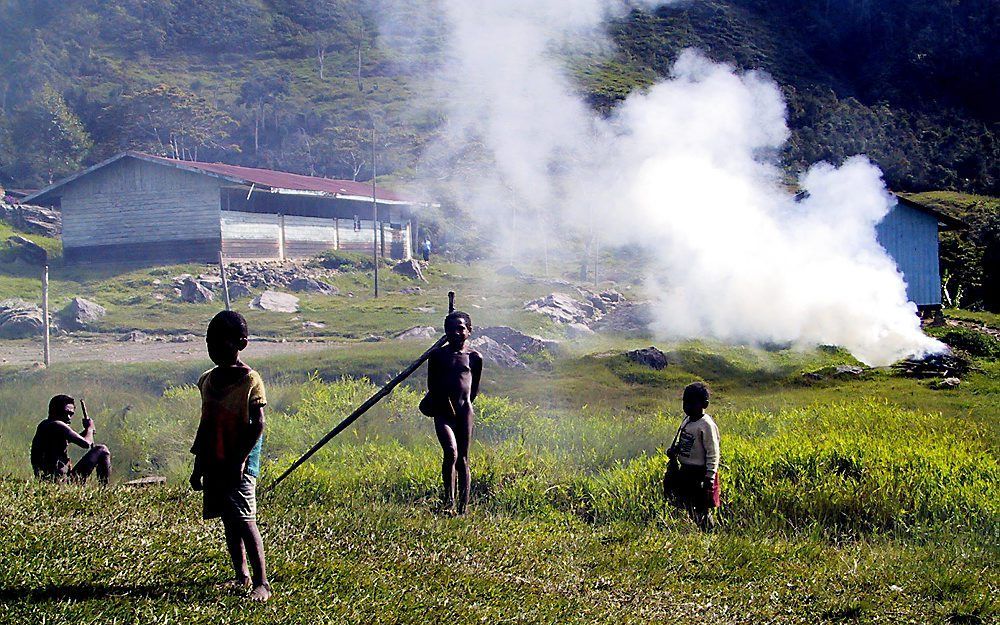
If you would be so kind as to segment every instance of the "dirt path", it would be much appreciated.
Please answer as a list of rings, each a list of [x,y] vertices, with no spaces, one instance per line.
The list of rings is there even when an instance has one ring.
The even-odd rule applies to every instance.
[[[51,360],[53,364],[72,362],[94,361],[124,363],[201,360],[208,360],[203,340],[199,338],[184,341],[154,340],[146,342],[121,342],[109,337],[88,337],[84,338],[54,338],[51,343]],[[334,348],[343,345],[333,342],[311,341],[294,341],[280,342],[260,340],[252,340],[245,353],[248,358],[252,359],[277,355]],[[29,366],[42,362],[42,346],[40,341],[14,341],[0,340],[0,365]]]

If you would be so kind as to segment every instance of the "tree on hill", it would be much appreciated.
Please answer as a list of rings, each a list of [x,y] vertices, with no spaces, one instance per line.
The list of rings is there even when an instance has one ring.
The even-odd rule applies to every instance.
[[[89,136],[78,117],[69,109],[61,94],[49,85],[45,85],[30,103],[15,112],[10,140],[17,161],[29,180],[52,183],[56,178],[79,169],[81,162],[93,145]],[[28,172],[36,174],[33,179]]]
[[[130,147],[180,159],[197,160],[199,147],[223,151],[237,149],[230,142],[230,133],[235,126],[235,121],[226,113],[218,109],[204,98],[184,89],[166,85],[158,86],[126,95],[122,98],[121,109],[124,126],[123,131]]]

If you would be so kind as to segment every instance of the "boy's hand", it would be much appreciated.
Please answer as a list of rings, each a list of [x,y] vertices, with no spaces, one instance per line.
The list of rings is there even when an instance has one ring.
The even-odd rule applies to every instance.
[[[94,423],[93,419],[88,416],[84,416],[82,420],[82,424],[85,429],[89,429],[93,427]]]
[[[197,472],[193,472],[190,478],[190,484],[193,490],[197,491],[201,491],[203,489],[202,482],[202,475]]]

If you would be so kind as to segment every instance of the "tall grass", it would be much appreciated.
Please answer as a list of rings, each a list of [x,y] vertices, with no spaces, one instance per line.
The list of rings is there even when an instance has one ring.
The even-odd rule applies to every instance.
[[[720,514],[729,527],[854,534],[861,532],[912,532],[928,527],[984,528],[996,533],[1000,507],[990,494],[1000,485],[1000,473],[990,427],[980,421],[909,410],[875,397],[844,398],[836,402],[768,411],[721,408],[715,415],[722,433],[724,504]],[[672,411],[610,412],[603,408],[552,411],[488,394],[477,402],[477,425],[472,452],[474,505],[513,516],[569,514],[591,523],[655,523],[664,516],[659,482],[667,464],[663,451],[675,433],[679,416]],[[355,499],[399,503],[429,502],[438,496],[440,451],[430,421],[416,411],[420,393],[403,386],[330,444],[281,489],[281,497],[307,502]],[[164,475],[181,484],[190,468],[189,446],[198,423],[198,390],[189,383],[150,389],[151,381],[126,377],[118,385],[92,380],[90,409],[99,423],[98,438],[111,447],[119,476]],[[272,384],[265,447],[265,483],[376,389],[369,380],[345,378],[329,384],[315,375],[304,382]],[[17,476],[28,476],[27,448],[35,423],[44,416],[27,406],[45,406],[31,378],[0,386],[0,402],[8,413],[0,422],[0,471]]]

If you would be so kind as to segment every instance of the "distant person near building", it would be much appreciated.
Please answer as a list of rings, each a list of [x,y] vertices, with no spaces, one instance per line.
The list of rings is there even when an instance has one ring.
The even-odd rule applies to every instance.
[[[85,415],[82,420],[83,430],[77,434],[70,425],[76,410],[75,399],[67,395],[57,395],[51,398],[48,408],[48,418],[38,424],[31,446],[31,463],[36,478],[60,482],[85,482],[96,469],[99,481],[105,485],[109,483],[111,470],[111,453],[105,445],[94,445],[95,426],[92,419]],[[68,455],[69,442],[87,450],[81,459],[74,466]]]
[[[430,239],[426,237],[421,247],[423,260],[426,262],[429,262],[431,251],[431,244]]]

